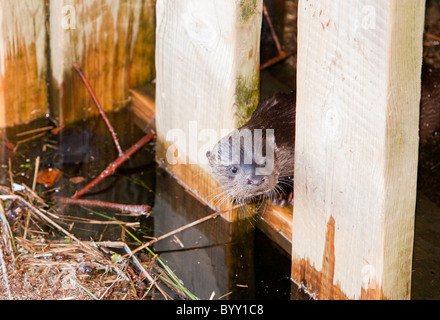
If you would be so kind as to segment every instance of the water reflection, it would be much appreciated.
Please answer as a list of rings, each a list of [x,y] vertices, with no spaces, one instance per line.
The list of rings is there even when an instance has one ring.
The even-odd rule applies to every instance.
[[[260,231],[256,230],[257,220],[245,219],[231,223],[219,217],[180,232],[173,236],[155,243],[153,248],[182,281],[187,289],[202,299],[252,299],[256,298],[279,299],[288,299],[290,290],[289,271],[289,258],[281,253]],[[154,208],[149,218],[121,214],[114,210],[92,209],[79,206],[56,204],[62,211],[60,224],[81,239],[99,241],[123,241],[135,248],[140,246],[128,232],[144,243],[154,237],[158,237],[212,213],[211,209],[204,205],[186,192],[184,188],[164,170],[156,168],[154,149],[154,143],[150,143],[133,156],[117,170],[116,174],[107,178],[94,188],[83,198],[130,204],[148,204]],[[36,191],[50,203],[54,196],[70,197],[100,173],[118,155],[102,119],[96,118],[70,126],[55,134],[48,130],[43,135],[24,143],[18,143],[18,133],[50,125],[47,120],[9,129],[7,135],[3,132],[0,154],[1,165],[0,184],[10,187],[9,157],[14,183],[32,185],[35,169],[36,158],[40,157],[39,169],[52,168],[62,171],[62,177],[49,189],[37,183]],[[134,126],[126,110],[108,115],[125,150],[145,134]],[[90,220],[107,222],[112,219],[136,224],[135,228],[125,227],[115,224],[90,223]],[[14,152],[10,149],[18,146]]]
[[[229,299],[239,299],[252,298],[255,294],[253,257],[254,251],[254,224],[244,220],[233,223],[228,222],[221,217],[214,219],[183,231],[172,238],[164,240],[155,244],[155,251],[161,252],[161,256],[173,270],[178,270],[181,278],[190,291],[196,292],[201,299],[209,299],[212,295],[216,298],[227,294]],[[211,209],[192,197],[163,170],[158,170],[157,174],[155,207],[153,212],[155,236],[157,237],[167,232],[178,228],[212,213]]]

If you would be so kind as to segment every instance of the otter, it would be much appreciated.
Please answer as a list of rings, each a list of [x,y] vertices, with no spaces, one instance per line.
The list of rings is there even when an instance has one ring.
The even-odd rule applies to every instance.
[[[272,198],[274,203],[282,206],[293,201],[293,182],[294,160],[296,96],[294,91],[288,94],[279,93],[261,102],[247,123],[220,140],[207,155],[212,174],[229,195],[240,203],[252,201],[260,197],[267,198]],[[425,64],[422,69],[422,82],[420,108],[420,128],[419,135],[421,144],[436,136],[440,130],[440,69]],[[269,129],[274,129],[274,149],[273,170],[265,174],[258,174],[258,169],[267,165],[263,162],[259,163],[253,148],[243,148],[243,141],[235,145],[241,159],[233,159],[233,146],[232,141],[239,136],[244,129],[248,129],[252,132],[258,129],[263,130],[263,148],[266,141],[265,132]],[[243,160],[247,157],[251,160],[247,163]]]
[[[290,93],[278,93],[266,99],[259,104],[247,123],[221,139],[207,155],[212,174],[229,195],[240,203],[249,202],[261,197],[266,198],[272,198],[274,202],[282,206],[293,200],[293,185],[295,130],[295,104],[296,96],[294,91]],[[245,138],[243,132],[250,132],[251,142],[245,148]],[[258,144],[261,148],[261,153],[254,149]],[[257,143],[259,134],[261,134],[261,142]],[[238,157],[234,158],[234,152]]]

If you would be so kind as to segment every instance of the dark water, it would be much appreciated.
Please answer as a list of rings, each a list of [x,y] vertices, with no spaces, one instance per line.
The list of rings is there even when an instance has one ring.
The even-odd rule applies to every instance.
[[[262,232],[255,228],[257,221],[245,219],[234,223],[230,223],[220,217],[186,230],[177,235],[183,246],[173,239],[167,239],[156,244],[155,249],[173,270],[184,270],[188,272],[179,273],[185,285],[193,289],[201,299],[208,299],[214,292],[214,299],[226,294],[229,299],[290,299],[290,259],[267,238]],[[211,213],[211,210],[192,197],[166,173],[162,170],[157,171],[157,193],[155,209],[154,229],[157,235],[161,234],[187,224]],[[158,218],[159,215],[167,217],[163,219]]]
[[[290,299],[290,258],[256,228],[257,220],[247,219],[232,224],[219,217],[186,230],[156,243],[154,249],[183,282],[187,289],[202,299],[225,297],[223,299]],[[100,241],[123,241],[136,247],[140,246],[120,226],[92,224],[78,221],[78,218],[108,221],[112,217],[122,221],[139,222],[140,226],[129,230],[140,240],[145,242],[212,213],[211,209],[205,206],[191,196],[165,171],[157,167],[154,157],[155,142],[152,141],[134,155],[112,175],[93,188],[83,199],[94,199],[127,204],[147,204],[153,207],[153,212],[149,218],[124,216],[112,210],[94,209],[57,204],[66,220],[59,222],[64,228],[73,225],[71,232],[81,239]],[[48,131],[39,138],[21,143],[19,141],[37,134],[18,136],[21,132],[50,125],[47,121],[39,121],[29,125],[9,129],[6,133],[8,144],[3,133],[2,140],[0,184],[10,187],[7,157],[12,156],[11,161],[14,183],[32,187],[36,158],[40,157],[39,170],[50,168],[61,170],[62,176],[50,189],[38,183],[35,190],[48,202],[53,202],[54,196],[70,197],[94,178],[112,161],[117,158],[117,152],[105,125],[99,117],[67,127],[56,135]],[[133,123],[129,112],[123,110],[114,114],[110,114],[109,118],[117,133],[123,150],[127,149],[144,135]],[[6,148],[12,144],[18,147],[13,155]]]
[[[290,257],[262,233],[257,227],[259,221],[251,219],[230,223],[219,217],[183,231],[154,245],[154,249],[183,282],[187,288],[197,296],[203,299],[224,297],[224,299],[291,299],[304,298],[290,282]],[[73,221],[60,222],[66,229],[74,221],[71,232],[82,239],[100,241],[108,240],[117,241],[121,240],[136,247],[140,245],[118,226],[77,222],[77,217],[105,221],[112,217],[123,221],[138,222],[140,226],[129,230],[140,240],[145,242],[212,213],[210,209],[192,197],[165,171],[158,167],[154,160],[155,142],[151,141],[117,170],[116,174],[107,178],[94,188],[83,199],[95,199],[128,204],[147,204],[153,206],[153,212],[149,218],[124,216],[112,210],[90,209],[74,206],[64,206],[63,215]],[[16,136],[21,132],[50,125],[46,120],[38,121],[27,126],[16,127],[1,133],[0,158],[1,162],[0,181],[2,185],[10,187],[8,158],[11,157],[13,180],[18,185],[24,183],[31,188],[35,169],[35,158],[40,157],[39,169],[52,168],[60,170],[63,176],[50,190],[37,183],[36,191],[49,202],[56,196],[70,197],[100,173],[118,154],[102,119],[98,118],[78,123],[73,126],[64,128],[60,134],[51,134],[49,130],[39,138],[21,143],[17,142],[36,135]],[[440,209],[436,190],[428,187],[436,184],[428,178],[435,178],[440,159],[432,156],[431,151],[436,149],[423,146],[420,153],[419,182],[416,216],[412,282],[412,299],[440,299]],[[144,135],[133,123],[130,112],[124,111],[108,115],[119,137],[123,150],[127,149]]]

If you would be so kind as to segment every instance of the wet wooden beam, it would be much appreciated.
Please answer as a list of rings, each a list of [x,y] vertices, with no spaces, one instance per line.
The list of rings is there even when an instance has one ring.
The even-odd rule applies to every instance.
[[[157,158],[191,190],[215,208],[213,195],[219,192],[218,186],[210,175],[206,159],[206,151],[214,145],[219,138],[245,121],[257,105],[259,97],[259,50],[262,10],[262,0],[196,0],[178,1],[165,0],[157,2],[156,65],[157,70],[156,87],[156,124],[158,140]],[[167,161],[167,154],[169,150],[179,152],[178,161]],[[207,136],[208,130],[216,136]],[[180,135],[183,139],[175,139],[176,135]]]
[[[139,88],[131,89],[130,91],[132,103],[131,104],[130,109],[134,116],[134,120],[136,125],[142,130],[147,133],[152,129],[155,130],[155,84],[150,84]]]
[[[303,286],[318,299],[409,299],[410,291],[418,153],[418,127],[420,92],[420,81],[425,2],[421,0],[393,0],[345,1],[300,0],[298,10],[298,79],[294,209],[292,237],[292,279]]]
[[[257,225],[269,238],[280,246],[286,253],[290,255],[291,251],[292,225],[292,216],[293,210],[292,206],[280,207],[266,203],[268,204],[260,207],[260,216]],[[135,124],[145,132],[148,133],[151,129],[155,130],[155,85],[148,85],[143,87],[130,90],[132,99],[131,112],[133,113]]]
[[[73,63],[79,64],[88,79],[100,102],[106,111],[113,110],[126,106],[129,102],[129,89],[144,85],[154,79],[155,7],[155,0],[49,0],[50,24],[50,50],[51,70],[50,77],[52,114],[61,122],[70,122],[95,115],[97,111],[86,89],[72,67]]]
[[[0,2],[0,128],[26,123],[41,117],[45,117],[48,111],[46,79],[47,63],[45,54],[46,50],[45,0],[35,0],[23,1],[5,0]]]
[[[293,209],[290,205],[283,207],[267,204],[269,205],[263,207],[260,213],[260,219],[258,222],[258,227],[273,241],[283,249],[286,253],[290,255],[292,249],[291,245],[292,233],[292,217]]]

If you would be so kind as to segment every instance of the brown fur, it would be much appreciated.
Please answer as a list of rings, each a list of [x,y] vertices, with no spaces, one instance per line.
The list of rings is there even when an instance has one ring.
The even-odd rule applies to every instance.
[[[220,140],[210,153],[207,154],[213,175],[227,192],[233,197],[242,201],[265,194],[280,193],[283,186],[291,187],[294,167],[294,145],[295,123],[295,93],[286,94],[282,93],[278,93],[260,103],[249,121],[244,125]],[[230,138],[237,134],[244,129],[248,129],[252,131],[255,129],[263,129],[263,146],[266,142],[265,129],[274,129],[275,147],[274,169],[272,173],[265,176],[257,176],[253,172],[257,164],[246,166],[242,162],[235,164],[230,163],[226,165],[219,162],[219,157],[232,144]],[[257,186],[248,182],[254,178],[262,183]],[[231,173],[232,169],[237,169],[237,173]],[[243,147],[239,153],[244,154]]]
[[[295,102],[296,97],[294,92],[289,94],[279,93],[261,102],[247,123],[219,141],[212,151],[207,154],[213,175],[231,196],[240,200],[245,201],[259,195],[268,194],[272,195],[276,189],[280,189],[281,186],[292,185],[292,181],[287,178],[293,178],[294,164],[295,114],[296,107]],[[274,169],[272,173],[263,179],[262,184],[257,186],[247,183],[250,173],[240,169],[236,175],[231,174],[232,165],[223,165],[217,160],[222,148],[225,151],[230,144],[230,137],[245,129],[274,129],[275,141],[276,148]],[[422,84],[420,108],[420,142],[424,143],[440,131],[440,70],[425,64],[422,71]],[[244,164],[240,163],[235,165],[239,168]]]

